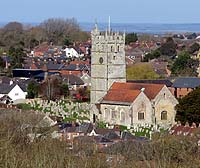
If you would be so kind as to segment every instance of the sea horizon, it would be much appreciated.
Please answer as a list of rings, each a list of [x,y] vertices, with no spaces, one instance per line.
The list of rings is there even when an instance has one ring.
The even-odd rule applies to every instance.
[[[144,34],[158,34],[175,33],[200,33],[200,23],[111,23],[111,29],[114,31],[124,32],[128,33],[132,32]],[[90,32],[94,27],[95,23],[93,22],[78,22],[79,25],[82,30],[85,31]],[[103,22],[99,22],[101,23],[98,23],[98,26],[101,31],[105,31],[108,27],[108,23]],[[36,26],[40,24],[40,22],[19,22],[25,25],[29,25]],[[2,27],[8,23],[10,22],[0,22],[0,27]]]

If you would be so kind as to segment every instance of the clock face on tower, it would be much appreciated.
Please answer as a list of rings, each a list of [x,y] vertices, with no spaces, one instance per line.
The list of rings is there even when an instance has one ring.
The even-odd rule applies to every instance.
[[[99,59],[99,63],[102,64],[103,62],[103,58],[101,56]]]

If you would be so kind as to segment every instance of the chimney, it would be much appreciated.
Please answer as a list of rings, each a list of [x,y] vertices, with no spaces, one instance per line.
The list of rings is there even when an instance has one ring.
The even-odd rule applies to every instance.
[[[181,126],[181,122],[179,120],[177,123],[177,126]]]
[[[196,128],[197,126],[195,125],[197,124],[193,122],[191,128]]]
[[[13,83],[12,79],[11,81],[10,79],[10,85],[14,84]]]
[[[185,124],[185,127],[189,127],[189,123],[187,121]]]
[[[76,64],[76,70],[79,70],[79,64]]]
[[[44,75],[44,80],[47,79],[48,75],[48,72],[45,72]]]

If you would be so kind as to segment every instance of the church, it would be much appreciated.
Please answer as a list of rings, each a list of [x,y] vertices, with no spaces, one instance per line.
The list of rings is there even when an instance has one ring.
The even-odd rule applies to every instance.
[[[94,29],[91,33],[92,42],[91,59],[91,110],[93,114],[93,121],[103,121],[112,125],[122,125],[130,127],[140,125],[159,125],[163,127],[169,127],[175,123],[175,116],[176,114],[175,107],[178,102],[170,91],[165,85],[157,84],[130,83],[126,83],[126,77],[125,46],[125,33],[121,34],[116,32],[114,33],[109,30],[104,32],[100,32],[96,24]]]

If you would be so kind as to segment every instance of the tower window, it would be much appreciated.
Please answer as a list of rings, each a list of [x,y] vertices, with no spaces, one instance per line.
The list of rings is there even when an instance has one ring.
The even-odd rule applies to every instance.
[[[161,114],[161,120],[167,120],[167,111],[162,111]]]
[[[113,59],[114,60],[116,60],[116,56],[114,54]]]
[[[120,49],[120,48],[119,45],[117,50],[119,53]]]
[[[113,52],[113,46],[111,46],[111,52]]]
[[[103,58],[101,56],[99,59],[99,63],[102,64],[103,62]]]

